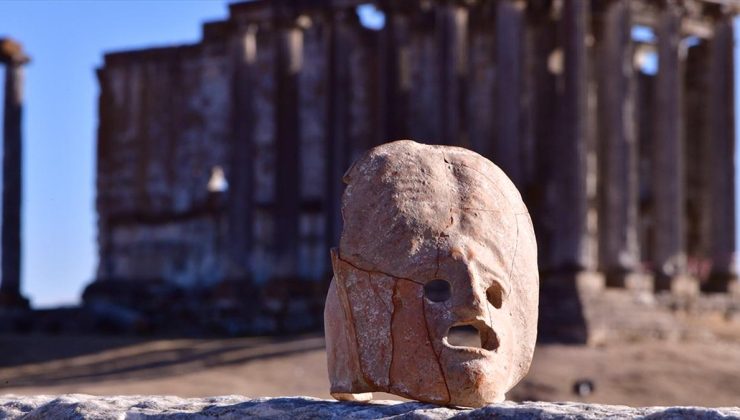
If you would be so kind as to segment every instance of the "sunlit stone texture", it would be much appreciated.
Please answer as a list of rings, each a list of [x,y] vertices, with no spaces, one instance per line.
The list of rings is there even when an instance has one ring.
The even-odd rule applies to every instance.
[[[425,145],[405,140],[378,146],[356,161],[343,179],[347,185],[342,202],[344,226],[338,249],[332,250],[334,277],[326,302],[325,322],[331,392],[337,399],[356,399],[353,394],[381,391],[432,403],[475,407],[504,400],[506,394],[528,371],[536,339],[539,285],[536,242],[530,216],[514,184],[496,165],[474,152],[458,147]],[[463,327],[476,332],[481,345],[450,343],[450,332]]]

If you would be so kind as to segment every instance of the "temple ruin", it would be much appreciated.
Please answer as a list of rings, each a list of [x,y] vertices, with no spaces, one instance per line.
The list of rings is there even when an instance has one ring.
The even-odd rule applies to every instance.
[[[404,138],[470,148],[496,162],[518,186],[532,214],[538,238],[543,297],[580,284],[620,288],[651,287],[658,291],[726,292],[737,283],[735,225],[734,17],[740,10],[740,0],[616,0],[594,1],[572,0],[377,0],[259,0],[230,5],[227,20],[205,23],[199,44],[109,53],[98,73],[100,86],[97,161],[97,193],[99,264],[94,285],[167,283],[196,288],[226,281],[255,288],[275,284],[326,284],[330,275],[329,249],[336,244],[341,225],[339,210],[343,174],[362,151],[387,141]],[[385,15],[383,28],[364,27],[356,11],[371,4]]]

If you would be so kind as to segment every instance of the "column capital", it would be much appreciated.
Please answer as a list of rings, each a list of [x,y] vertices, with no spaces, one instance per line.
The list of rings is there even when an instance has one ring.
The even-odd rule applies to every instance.
[[[6,65],[21,65],[29,63],[30,59],[25,53],[21,44],[12,38],[0,38],[0,62]]]
[[[312,19],[308,15],[302,14],[301,15],[291,16],[280,16],[276,15],[274,21],[275,29],[280,31],[285,30],[289,31],[296,30],[304,30],[310,28],[312,25]]]
[[[385,12],[398,13],[410,13],[416,10],[424,7],[426,2],[418,0],[380,0],[377,4],[378,9]]]
[[[705,3],[696,14],[702,17],[710,17],[715,21],[732,20],[736,14],[740,14],[740,2],[722,2],[720,3]]]
[[[655,2],[659,7],[664,8],[670,8],[683,9],[685,3],[681,0],[659,0]]]
[[[311,19],[308,15],[308,10],[304,8],[297,2],[282,0],[273,0],[272,6],[272,11],[273,23],[277,29],[300,29],[305,30],[311,26]]]

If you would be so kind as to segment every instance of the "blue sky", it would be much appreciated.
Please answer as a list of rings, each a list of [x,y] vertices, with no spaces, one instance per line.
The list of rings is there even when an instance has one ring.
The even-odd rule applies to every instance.
[[[35,307],[77,302],[85,285],[93,279],[96,264],[95,221],[94,203],[95,133],[97,126],[97,84],[94,71],[101,63],[104,52],[192,42],[199,40],[202,22],[226,17],[228,1],[224,0],[110,0],[102,1],[0,0],[0,36],[11,36],[22,42],[33,61],[27,68],[25,88],[26,103],[24,119],[24,129],[23,289]],[[365,12],[362,17],[368,27],[382,26],[382,19]]]
[[[95,69],[102,63],[103,52],[198,41],[202,21],[222,18],[227,15],[227,2],[223,0],[197,1],[82,1],[0,0],[0,36],[11,36],[22,42],[33,61],[27,68],[25,88],[24,145],[23,271],[22,288],[35,307],[74,302],[78,300],[85,285],[93,279],[96,263],[94,195],[95,133],[97,126],[97,87]]]

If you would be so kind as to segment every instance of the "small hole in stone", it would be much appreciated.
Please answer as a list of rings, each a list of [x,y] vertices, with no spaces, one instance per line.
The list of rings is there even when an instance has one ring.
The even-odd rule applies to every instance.
[[[449,282],[445,280],[439,279],[435,279],[425,284],[424,289],[424,294],[427,299],[433,302],[441,302],[445,301],[449,299],[451,295],[451,287]]]
[[[454,326],[449,329],[447,340],[451,346],[462,347],[467,347],[482,348],[482,345],[480,335],[477,329],[471,325],[462,325],[458,326]]]
[[[459,347],[476,348],[491,351],[497,351],[500,344],[496,333],[491,327],[481,320],[477,320],[470,323],[455,325],[450,328],[447,333],[446,340],[447,344],[453,347]]]
[[[495,282],[486,292],[487,298],[490,303],[497,309],[500,309],[502,305],[502,288]]]

